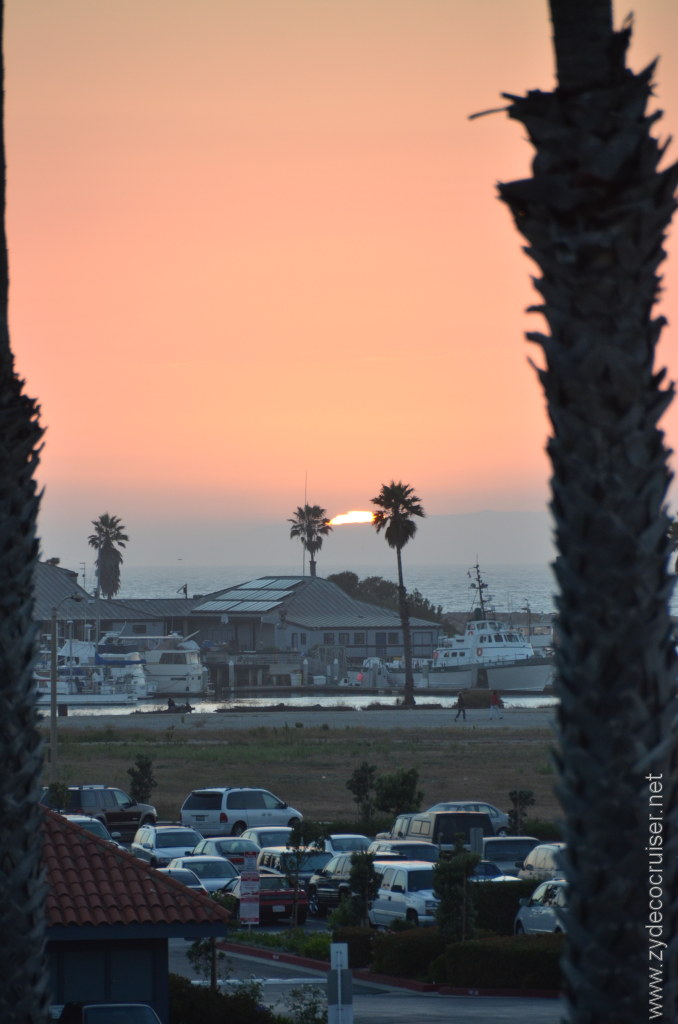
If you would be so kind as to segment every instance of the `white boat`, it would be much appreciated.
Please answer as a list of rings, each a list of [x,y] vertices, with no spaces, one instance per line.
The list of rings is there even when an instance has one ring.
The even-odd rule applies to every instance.
[[[493,619],[469,620],[462,636],[446,637],[444,643],[433,652],[431,670],[435,671],[475,665],[492,665],[515,662],[535,657],[535,650],[531,643],[521,634],[513,630],[500,620]]]
[[[473,569],[471,588],[476,592],[478,608],[468,620],[462,635],[445,638],[439,647],[434,650],[428,673],[428,686],[434,688],[448,687],[458,689],[479,685],[502,691],[519,690],[542,690],[553,682],[552,633],[538,635],[551,642],[534,649],[532,632],[527,636],[502,621],[489,615],[486,606],[485,584],[476,563]]]
[[[133,652],[139,652],[150,685],[159,696],[181,696],[202,694],[207,690],[208,673],[202,663],[199,646],[192,638],[195,634],[185,637],[178,633],[172,633],[162,636],[128,636],[120,632],[111,632],[102,636],[97,649],[101,655],[122,655],[126,657]]]
[[[61,703],[76,705],[130,703],[148,699],[155,691],[146,674],[141,656],[138,652],[126,652],[124,657],[100,653],[92,641],[69,640],[57,651],[57,675],[56,684],[57,700]],[[51,651],[43,650],[36,666],[34,674],[38,704],[51,703]]]

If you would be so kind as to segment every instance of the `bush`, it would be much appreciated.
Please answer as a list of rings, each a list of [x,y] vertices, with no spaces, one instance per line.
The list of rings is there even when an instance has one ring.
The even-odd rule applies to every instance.
[[[374,938],[371,968],[377,973],[399,977],[418,978],[428,980],[432,963],[445,952],[445,940],[438,927],[422,928],[414,927],[403,931],[380,933]]]
[[[562,828],[555,822],[535,817],[529,817],[524,820],[525,835],[537,837],[543,842],[555,842],[562,841]]]
[[[493,882],[489,881],[473,883],[473,902],[475,910],[475,926],[477,931],[494,933],[498,935],[513,935],[515,917],[518,911],[520,898],[531,896],[536,886],[534,880],[520,880],[515,882]]]
[[[270,1010],[258,1003],[256,994],[247,988],[240,992],[223,993],[209,988],[193,985],[189,979],[170,973],[169,981],[170,1024],[222,1024],[226,1020],[231,1024],[274,1024],[278,1019]]]
[[[563,951],[564,935],[537,935],[502,937],[451,944],[431,966],[431,976],[435,981],[459,988],[488,989],[534,989],[548,991],[559,991],[562,983],[560,960]]]
[[[332,935],[332,942],[348,944],[348,961],[351,968],[367,967],[371,964],[374,938],[374,932],[369,927],[350,926],[335,928]]]

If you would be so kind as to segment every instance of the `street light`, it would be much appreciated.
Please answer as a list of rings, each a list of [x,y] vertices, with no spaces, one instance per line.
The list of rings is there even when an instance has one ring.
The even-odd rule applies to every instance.
[[[51,695],[50,718],[50,780],[56,782],[57,746],[57,613],[62,604],[69,600],[80,602],[84,599],[78,594],[72,594],[65,597],[52,608],[51,619]]]

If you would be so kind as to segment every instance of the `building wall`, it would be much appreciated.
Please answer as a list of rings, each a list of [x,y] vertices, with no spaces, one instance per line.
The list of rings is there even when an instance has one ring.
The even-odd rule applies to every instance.
[[[140,941],[70,941],[48,943],[48,953],[51,984],[51,1000],[54,1005],[63,1005],[68,1002],[142,1002],[152,1006],[164,1024],[169,1022],[168,993],[168,945],[165,939]]]

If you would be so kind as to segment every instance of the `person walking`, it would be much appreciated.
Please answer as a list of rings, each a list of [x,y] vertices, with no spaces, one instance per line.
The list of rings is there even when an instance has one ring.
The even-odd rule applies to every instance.
[[[455,722],[459,719],[460,715],[465,722],[466,719],[466,705],[464,696],[462,691],[458,694],[457,705],[457,713],[454,720]]]
[[[502,718],[501,710],[503,706],[497,690],[493,690],[490,696],[490,720],[497,716]]]

